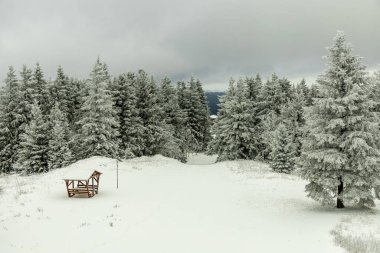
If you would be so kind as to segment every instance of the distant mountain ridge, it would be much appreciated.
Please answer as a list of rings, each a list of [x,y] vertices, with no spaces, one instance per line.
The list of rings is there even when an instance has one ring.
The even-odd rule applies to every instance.
[[[210,115],[217,115],[219,108],[218,103],[219,105],[219,97],[225,94],[225,92],[218,92],[206,91],[205,94],[207,98],[208,103],[210,111]]]

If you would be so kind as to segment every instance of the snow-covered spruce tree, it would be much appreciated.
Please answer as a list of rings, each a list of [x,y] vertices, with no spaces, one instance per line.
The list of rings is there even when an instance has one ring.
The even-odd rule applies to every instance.
[[[20,88],[23,98],[20,103],[21,113],[25,118],[27,124],[31,119],[31,108],[34,102],[33,98],[34,96],[34,91],[32,81],[32,75],[33,71],[26,66],[24,65],[21,72],[20,73],[21,78],[20,81]]]
[[[261,78],[259,74],[257,74],[256,77],[247,77],[245,78],[245,82],[247,87],[247,91],[248,95],[247,96],[253,101],[258,101],[259,94],[261,89],[262,89],[262,82]]]
[[[328,63],[328,68],[324,74],[319,77],[318,82],[322,97],[315,100],[307,119],[308,136],[304,143],[301,159],[301,176],[310,182],[306,187],[308,196],[325,204],[332,204],[335,197],[337,201],[337,208],[343,208],[345,203],[353,204],[370,207],[374,206],[372,189],[380,184],[380,169],[379,164],[380,160],[379,141],[379,121],[376,115],[372,110],[374,104],[365,93],[366,80],[365,68],[362,64],[359,57],[353,55],[351,46],[347,43],[343,33],[339,31],[334,40],[334,45],[329,48]]]
[[[368,94],[369,96],[376,104],[375,108],[374,108],[377,113],[378,111],[378,115],[380,115],[380,71],[377,71],[371,76],[369,80],[370,84],[368,91]]]
[[[311,106],[312,102],[312,98],[309,96],[311,96],[309,87],[306,84],[306,83],[305,79],[302,79],[300,83],[297,84],[296,89],[296,93],[301,94],[304,98],[305,102],[305,106]]]
[[[80,125],[76,124],[82,117],[82,111],[81,109],[83,106],[85,98],[89,95],[88,88],[85,81],[70,78],[69,80],[69,84],[68,107],[68,111],[67,116],[70,128],[75,133],[79,131],[78,127],[80,127]]]
[[[1,102],[0,115],[1,113],[0,122],[0,172],[8,172],[12,170],[12,164],[15,162],[20,140],[19,139],[19,135],[22,131],[22,127],[26,120],[22,112],[21,104],[23,100],[22,92],[13,67],[10,67],[5,80],[5,86],[2,90],[0,104]]]
[[[204,110],[198,89],[196,80],[192,76],[187,87],[187,91],[185,94],[187,97],[187,108],[185,108],[187,115],[186,127],[190,129],[193,137],[196,142],[194,143],[193,147],[193,151],[198,152],[202,151],[203,147],[204,133],[203,125],[204,127]]]
[[[271,143],[273,136],[273,132],[276,128],[278,124],[281,120],[281,109],[293,96],[290,82],[285,78],[280,79],[276,74],[272,74],[271,78],[263,85],[258,96],[257,100],[256,113],[260,119],[260,122],[257,128],[258,134],[260,138],[258,146],[259,146],[259,158],[264,160],[268,160],[271,152]]]
[[[48,138],[46,133],[48,132],[48,125],[44,118],[37,101],[32,105],[31,112],[31,119],[28,125],[26,125],[24,132],[20,137],[20,145],[17,156],[17,160],[14,166],[15,170],[23,173],[24,174],[39,173],[48,171],[47,153],[48,149]]]
[[[321,97],[321,93],[319,89],[319,86],[316,84],[312,84],[309,91],[309,97],[307,101],[306,99],[306,106],[308,106],[308,107],[314,104],[313,103],[313,102],[315,98],[319,98]]]
[[[114,82],[113,88],[114,90],[114,106],[117,112],[119,127],[119,156],[122,158],[131,158],[142,154],[142,146],[139,145],[138,140],[138,133],[141,128],[143,128],[142,120],[139,116],[139,112],[136,106],[137,100],[135,95],[136,83],[136,75],[133,73],[127,73],[119,76]]]
[[[155,83],[153,79],[148,77],[148,76],[143,70],[139,70],[136,77],[136,107],[138,110],[138,115],[142,122],[142,126],[138,130],[136,133],[136,142],[139,147],[141,147],[141,153],[138,155],[149,155],[147,156],[158,154],[161,152],[162,144],[164,136],[163,121],[162,117],[163,113],[159,103],[158,96],[158,91]]]
[[[248,98],[244,81],[240,79],[235,86],[232,80],[226,95],[221,98],[221,109],[214,127],[215,138],[210,143],[209,149],[214,153],[218,154],[218,161],[226,160],[247,159],[254,159],[257,154],[257,141],[258,137],[255,132],[254,116],[252,113],[252,101]]]
[[[163,113],[163,117],[165,120],[166,128],[165,126],[166,138],[168,143],[163,146],[163,155],[175,158],[182,161],[186,161],[187,156],[186,149],[184,145],[186,143],[185,132],[185,116],[179,105],[178,97],[176,89],[171,83],[171,81],[169,78],[165,77],[161,82],[159,93],[159,99]]]
[[[201,83],[198,78],[196,81],[196,88],[199,98],[201,106],[199,110],[200,112],[201,119],[199,123],[200,124],[201,136],[200,143],[202,143],[201,150],[201,151],[205,151],[207,149],[207,145],[211,138],[210,129],[210,120],[209,109],[207,100]]]
[[[294,98],[291,100],[289,99],[287,104],[284,105],[281,111],[281,118],[288,130],[292,137],[291,139],[296,157],[299,157],[301,153],[302,141],[305,135],[305,131],[304,127],[305,123],[305,114],[304,110],[305,104],[305,99],[302,90],[297,90],[294,94]]]
[[[160,90],[160,98],[159,98],[164,115],[167,124],[171,125],[174,129],[174,133],[177,137],[181,135],[183,127],[185,120],[185,116],[183,112],[180,107],[177,94],[175,87],[171,84],[171,80],[166,77],[161,81]]]
[[[183,118],[182,143],[182,148],[187,156],[190,153],[198,149],[198,145],[199,145],[198,141],[197,136],[194,132],[193,128],[191,125],[194,120],[190,117],[192,114],[190,111],[192,107],[190,97],[191,99],[190,90],[184,81],[179,81],[177,84],[177,94],[179,106],[181,110],[181,114]]]
[[[287,127],[284,124],[280,123],[277,128],[273,135],[274,139],[272,143],[271,159],[271,167],[274,171],[282,173],[289,173],[294,170],[294,150],[292,140],[292,135],[288,131]]]
[[[40,63],[37,63],[32,76],[31,83],[31,87],[30,85],[31,90],[30,95],[33,102],[37,101],[41,110],[43,114],[44,115],[48,115],[50,110],[50,103],[49,98],[50,98],[46,80],[45,81],[44,75],[42,69],[39,64]]]
[[[50,87],[49,86],[50,92],[50,98],[52,102],[51,106],[53,107],[54,106],[56,102],[58,102],[60,107],[59,109],[66,115],[69,115],[70,111],[69,109],[70,103],[70,89],[71,89],[70,85],[69,78],[65,75],[61,66],[59,66],[57,71],[57,75],[56,79]]]
[[[116,119],[116,112],[113,107],[113,102],[110,90],[110,78],[106,64],[101,62],[98,58],[90,75],[89,86],[89,94],[85,97],[83,105],[81,109],[82,113],[82,118],[77,122],[78,126],[78,135],[76,139],[76,147],[80,149],[76,153],[80,156],[76,158],[85,158],[97,155],[110,157],[112,158],[117,157],[118,143],[117,136],[118,138],[118,123]]]
[[[70,132],[68,123],[66,115],[59,109],[60,107],[58,101],[50,112],[49,118],[50,128],[50,137],[48,145],[48,151],[47,155],[48,163],[48,168],[49,170],[63,167],[69,164],[72,160],[72,155],[71,151],[69,147],[70,141]]]
[[[207,153],[210,155],[218,154],[222,149],[226,146],[225,139],[221,137],[222,131],[221,124],[225,121],[226,121],[225,117],[227,117],[225,104],[226,102],[231,100],[235,95],[235,80],[231,78],[229,81],[229,86],[225,94],[219,98],[220,105],[219,103],[219,105],[220,109],[217,116],[218,116],[214,122],[213,126],[211,127],[211,131],[213,135],[213,137],[209,143],[208,144]]]

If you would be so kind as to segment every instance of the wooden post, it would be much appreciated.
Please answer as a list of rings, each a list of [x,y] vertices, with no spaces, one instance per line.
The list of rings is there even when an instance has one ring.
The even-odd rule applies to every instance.
[[[118,159],[116,160],[117,172],[117,190],[118,188]]]

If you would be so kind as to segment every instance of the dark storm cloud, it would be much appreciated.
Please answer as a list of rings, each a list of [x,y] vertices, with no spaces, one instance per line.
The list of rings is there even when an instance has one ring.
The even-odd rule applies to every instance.
[[[355,47],[355,53],[363,56],[366,65],[373,67],[380,63],[380,0],[306,0],[216,1],[208,0],[186,1],[122,1],[67,0],[63,1],[40,0],[28,1],[0,0],[0,78],[4,79],[8,64],[20,69],[23,63],[32,66],[39,60],[48,77],[54,78],[57,66],[61,64],[69,75],[86,78],[98,55],[109,64],[112,75],[142,68],[153,74],[158,78],[167,75],[175,79],[186,79],[191,75],[198,77],[205,83],[207,89],[222,89],[226,87],[230,76],[246,75],[260,73],[267,77],[272,71],[295,80],[302,77],[312,77],[322,72],[325,62],[321,59],[337,30],[343,30]]]

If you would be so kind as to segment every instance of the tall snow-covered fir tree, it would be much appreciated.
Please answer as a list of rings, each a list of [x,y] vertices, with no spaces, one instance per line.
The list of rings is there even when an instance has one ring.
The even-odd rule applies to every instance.
[[[380,71],[376,71],[369,79],[370,85],[368,89],[368,94],[371,99],[376,103],[375,110],[378,114],[380,117]]]
[[[253,103],[248,97],[246,88],[243,80],[239,80],[236,85],[232,79],[226,95],[221,98],[221,109],[216,122],[213,128],[214,138],[209,145],[209,150],[218,155],[218,161],[226,160],[247,159],[254,159],[257,154],[257,143],[258,137],[255,132],[255,123],[254,114],[252,113]]]
[[[207,100],[201,83],[198,78],[196,81],[196,91],[198,94],[200,102],[201,107],[200,105],[199,112],[201,117],[199,122],[200,126],[201,136],[200,143],[202,144],[201,151],[205,151],[207,149],[207,145],[211,138],[210,129],[210,124],[209,109]]]
[[[281,117],[282,121],[285,125],[292,137],[291,140],[294,148],[295,156],[299,157],[301,153],[302,141],[305,135],[305,131],[304,127],[305,123],[305,115],[304,108],[306,103],[303,90],[296,90],[293,95],[295,97],[291,100],[289,99],[287,104],[284,105],[281,111]]]
[[[136,83],[136,107],[138,110],[138,115],[142,122],[142,127],[139,128],[136,134],[136,142],[139,147],[141,147],[141,153],[138,155],[152,155],[159,154],[161,151],[163,139],[164,138],[163,131],[164,133],[162,118],[163,113],[159,103],[158,96],[158,90],[155,83],[153,79],[148,76],[143,70],[139,70],[137,74]]]
[[[25,65],[24,65],[21,72],[20,73],[21,78],[20,81],[20,86],[21,92],[23,96],[23,100],[22,100],[20,105],[21,109],[21,113],[23,114],[26,119],[26,123],[28,123],[31,119],[31,108],[34,102],[34,91],[32,81],[32,77],[33,71]]]
[[[192,120],[190,117],[191,113],[190,112],[190,108],[192,107],[190,97],[190,90],[188,86],[185,82],[179,81],[177,84],[177,94],[179,106],[181,110],[184,124],[183,128],[182,141],[182,148],[187,156],[190,152],[193,152],[198,149],[198,141],[191,125]]]
[[[247,88],[248,97],[253,101],[257,101],[259,96],[260,91],[262,88],[262,82],[261,78],[259,74],[258,74],[254,77],[247,77],[246,76],[245,81]]]
[[[47,82],[44,77],[44,74],[40,65],[37,63],[32,76],[31,81],[31,91],[30,95],[33,102],[37,101],[41,110],[44,115],[48,115],[51,106],[50,103],[49,98],[50,98],[48,89],[47,84]]]
[[[176,88],[172,85],[171,80],[166,76],[161,82],[159,89],[159,102],[162,109],[163,117],[165,121],[164,127],[165,143],[161,152],[164,156],[175,158],[185,163],[187,156],[186,150],[185,143],[186,145],[185,130],[185,113],[181,109],[179,105],[178,96]]]
[[[118,117],[119,129],[119,156],[122,158],[130,158],[136,156],[141,155],[142,151],[142,147],[138,141],[138,133],[140,128],[142,128],[142,121],[139,116],[139,112],[136,106],[137,101],[135,93],[136,93],[136,75],[133,73],[126,73],[119,76],[114,82],[113,88],[114,90],[114,102]]]
[[[48,161],[48,168],[49,170],[63,167],[69,164],[72,160],[72,153],[69,147],[70,141],[70,132],[69,125],[67,121],[67,116],[59,109],[60,107],[58,101],[52,109],[51,109],[49,117],[50,129],[47,157]]]
[[[296,93],[301,94],[304,98],[305,102],[305,106],[311,106],[312,102],[311,93],[309,88],[306,84],[306,83],[305,79],[302,79],[301,82],[296,85]]]
[[[86,82],[81,80],[70,78],[69,81],[69,86],[68,107],[68,111],[67,116],[70,127],[74,132],[78,132],[80,125],[76,124],[82,117],[82,111],[81,109],[84,103],[85,98],[89,95],[88,91],[88,87]]]
[[[8,172],[12,170],[12,164],[15,162],[20,140],[19,136],[22,131],[23,124],[27,122],[22,109],[23,95],[13,67],[9,67],[9,71],[5,80],[5,86],[2,90],[1,95],[0,116],[0,171],[4,172]]]
[[[179,82],[177,85],[177,90],[179,105],[184,114],[185,123],[185,128],[189,130],[186,135],[187,143],[192,144],[187,148],[194,152],[198,152],[203,151],[206,149],[208,141],[211,139],[210,131],[209,110],[206,98],[200,81],[195,79],[192,76],[190,80],[187,84],[183,82]]]
[[[263,85],[258,96],[257,100],[256,113],[260,119],[260,121],[257,132],[260,137],[259,144],[259,158],[265,160],[270,159],[271,147],[271,142],[273,139],[273,133],[281,120],[281,110],[283,107],[293,96],[290,82],[285,78],[279,78],[276,74],[272,74],[271,78]]]
[[[181,134],[184,126],[185,121],[185,117],[184,113],[181,109],[179,103],[179,98],[177,92],[175,88],[172,84],[170,78],[166,77],[161,81],[160,90],[160,101],[164,115],[165,120],[166,118],[166,123],[173,127],[173,132],[178,138]]]
[[[23,173],[24,174],[39,173],[48,171],[48,161],[47,157],[48,145],[48,137],[47,133],[49,130],[48,124],[45,120],[43,115],[39,107],[39,103],[37,101],[32,105],[31,112],[31,120],[25,128],[24,133],[21,134],[20,139],[21,140],[20,145],[17,156],[17,160],[14,166],[15,170]]]
[[[317,80],[321,93],[321,98],[316,98],[307,119],[308,136],[304,143],[301,159],[301,168],[300,173],[302,177],[310,182],[306,187],[308,196],[325,204],[332,204],[336,198],[337,208],[343,208],[345,204],[353,204],[370,207],[374,206],[374,198],[371,190],[380,184],[379,119],[372,109],[375,103],[369,99],[365,91],[368,85],[364,66],[359,57],[353,55],[351,46],[347,43],[343,33],[339,31],[334,40],[333,46],[329,48],[329,53],[327,57],[328,67],[325,73]]]
[[[275,131],[273,135],[274,139],[272,143],[271,160],[271,167],[274,171],[282,173],[289,173],[294,170],[294,149],[292,139],[292,135],[288,131],[287,127],[282,123],[280,123]]]
[[[110,78],[106,64],[101,62],[98,58],[90,75],[89,86],[89,94],[85,97],[83,105],[81,109],[82,113],[82,117],[77,123],[79,126],[78,135],[76,139],[76,147],[79,148],[78,155],[82,158],[90,157],[95,155],[111,157],[117,157],[118,145],[118,125],[116,112],[113,106],[113,102],[110,87]]]
[[[194,146],[193,145],[194,151],[198,152],[202,150],[203,146],[203,107],[196,81],[192,76],[189,82],[187,94],[188,98],[189,105],[186,109],[187,114],[187,118],[186,127],[190,128],[192,136],[195,141]]]
[[[69,79],[65,74],[61,66],[59,66],[57,72],[57,76],[55,80],[51,86],[49,87],[50,89],[50,100],[52,101],[51,106],[54,107],[56,102],[58,102],[60,111],[62,111],[65,115],[69,115],[70,111],[70,101],[71,85],[69,81]]]
[[[219,105],[220,109],[217,116],[218,116],[215,121],[211,129],[211,130],[213,137],[209,143],[208,142],[208,146],[207,153],[211,155],[216,154],[222,151],[226,145],[225,138],[222,138],[221,133],[222,135],[222,127],[221,129],[222,122],[226,121],[227,113],[227,108],[228,107],[224,106],[226,102],[232,100],[235,95],[235,80],[231,78],[229,81],[229,86],[225,94],[219,98],[220,105],[219,103]]]
[[[313,102],[315,98],[319,98],[321,97],[321,93],[319,87],[320,86],[316,84],[312,84],[309,91],[309,96],[307,101],[306,102],[306,106],[310,106],[313,105]]]

